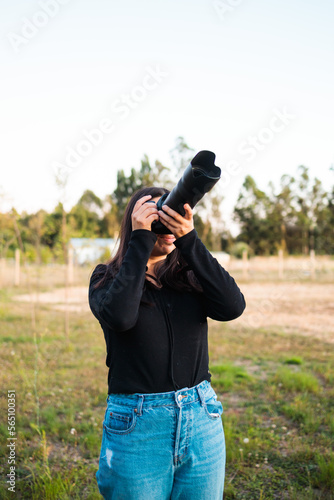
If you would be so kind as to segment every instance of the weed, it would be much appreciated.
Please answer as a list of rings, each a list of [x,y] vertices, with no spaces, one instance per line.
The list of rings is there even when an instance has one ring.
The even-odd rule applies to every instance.
[[[317,378],[311,374],[306,372],[294,372],[287,368],[280,368],[276,373],[272,380],[275,384],[280,384],[279,386],[285,391],[292,392],[296,392],[319,393],[319,382]]]
[[[231,390],[234,385],[237,384],[241,385],[248,382],[252,380],[252,377],[247,373],[243,367],[235,366],[231,364],[223,364],[219,365],[213,365],[209,368],[212,374],[212,383],[217,391],[226,391]]]
[[[296,365],[300,365],[304,362],[303,361],[300,357],[296,356],[294,356],[287,358],[284,362],[285,364]]]
[[[326,490],[330,492],[334,492],[334,452],[326,456],[322,455],[317,455],[316,459],[318,470],[313,479],[314,486],[319,487]]]

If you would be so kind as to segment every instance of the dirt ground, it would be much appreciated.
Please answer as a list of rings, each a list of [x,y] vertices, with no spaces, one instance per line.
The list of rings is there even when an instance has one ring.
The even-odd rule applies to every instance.
[[[241,283],[240,287],[245,297],[247,306],[243,315],[235,321],[241,326],[253,328],[275,328],[290,333],[295,333],[314,337],[334,344],[334,284],[272,282],[274,283]],[[88,287],[74,286],[68,289],[68,297],[65,288],[57,288],[52,291],[29,295],[15,295],[14,300],[30,302],[32,300],[41,304],[50,305],[53,309],[61,311],[67,310],[75,314],[90,311],[88,301]]]
[[[277,283],[244,284],[240,287],[246,299],[247,307],[244,314],[237,320],[243,325],[251,327],[273,327],[281,329],[289,333],[312,336],[328,342],[334,343],[334,284],[300,283]]]

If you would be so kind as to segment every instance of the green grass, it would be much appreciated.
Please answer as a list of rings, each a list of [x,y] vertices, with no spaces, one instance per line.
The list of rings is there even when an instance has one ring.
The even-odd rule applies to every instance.
[[[272,379],[272,383],[277,383],[281,387],[282,391],[293,392],[311,393],[315,393],[319,392],[320,388],[318,379],[310,373],[306,372],[294,372],[289,369],[284,367],[285,368],[280,368]]]
[[[284,362],[285,364],[296,365],[301,365],[303,362],[302,358],[301,358],[298,356],[294,356],[287,358]]]
[[[210,369],[213,384],[224,407],[223,417],[227,455],[225,499],[266,500],[279,499],[334,499],[334,353],[333,347],[320,340],[300,335],[298,331],[288,334],[278,328],[240,328],[238,322],[224,323],[210,322]],[[3,370],[0,409],[3,415],[7,412],[6,390],[16,388],[17,400],[16,427],[18,440],[16,463],[17,480],[15,498],[43,500],[84,499],[94,500],[100,498],[95,477],[97,471],[107,390],[107,369],[105,365],[105,343],[101,329],[91,313],[70,314],[70,328],[69,339],[64,334],[64,315],[44,305],[36,310],[36,333],[32,331],[30,304],[11,302],[12,290],[0,291],[4,301],[0,311],[0,363]],[[2,418],[0,425],[1,456],[7,457],[5,445],[8,435],[7,426]],[[8,499],[13,497],[3,482],[0,488],[0,499]],[[0,475],[4,478],[8,471],[6,462],[1,462]]]
[[[217,365],[210,365],[210,371],[212,375],[212,383],[217,391],[228,391],[237,386],[247,384],[252,378],[246,371],[243,367],[235,366],[229,363]]]
[[[334,492],[334,452],[325,457],[322,455],[317,455],[316,460],[318,468],[315,478],[315,484],[320,488],[324,486],[330,491]]]

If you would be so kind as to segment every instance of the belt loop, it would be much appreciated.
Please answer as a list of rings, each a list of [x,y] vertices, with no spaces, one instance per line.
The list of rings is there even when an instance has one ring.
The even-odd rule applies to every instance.
[[[203,393],[200,387],[200,385],[199,383],[196,387],[199,397],[201,405],[202,406],[206,405],[205,404],[205,398]]]
[[[138,416],[141,416],[142,414],[142,408],[144,400],[144,395],[140,395],[137,397],[139,397],[137,409],[134,411],[136,411]]]

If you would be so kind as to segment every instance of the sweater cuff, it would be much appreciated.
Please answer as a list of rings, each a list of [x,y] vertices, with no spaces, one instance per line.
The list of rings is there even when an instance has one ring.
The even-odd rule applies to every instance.
[[[151,243],[154,245],[157,240],[157,235],[153,232],[149,230],[145,229],[137,229],[132,231],[130,240],[139,240],[144,242]]]
[[[195,228],[188,233],[178,238],[174,241],[174,245],[181,250],[186,247],[187,247],[188,244],[192,244],[198,237],[198,235],[195,229]]]

